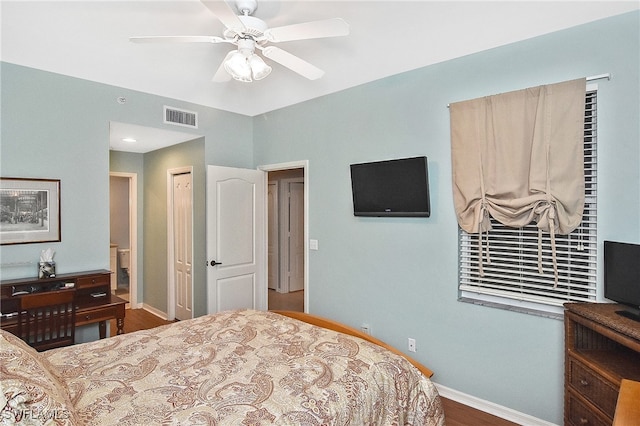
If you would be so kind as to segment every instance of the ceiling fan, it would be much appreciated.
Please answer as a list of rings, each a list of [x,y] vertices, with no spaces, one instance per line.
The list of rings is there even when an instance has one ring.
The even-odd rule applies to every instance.
[[[238,16],[229,4],[221,0],[200,0],[226,27],[221,37],[215,36],[152,36],[130,37],[130,41],[138,43],[161,43],[166,42],[189,43],[229,43],[238,47],[228,53],[212,79],[215,82],[226,82],[232,78],[239,81],[248,82],[265,78],[273,70],[255,51],[260,50],[263,56],[276,62],[311,80],[315,80],[323,76],[324,71],[294,55],[268,43],[274,43],[327,37],[344,36],[349,34],[349,26],[342,18],[334,18],[271,28],[261,19],[251,16],[257,7],[257,0],[235,0],[235,6],[240,14]]]

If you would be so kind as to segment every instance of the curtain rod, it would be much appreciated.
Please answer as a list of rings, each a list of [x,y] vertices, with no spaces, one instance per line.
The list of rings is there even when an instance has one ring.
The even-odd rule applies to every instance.
[[[603,74],[602,74],[586,77],[586,81],[588,82],[598,80],[604,79],[609,80],[611,79],[611,74],[609,73],[605,73]],[[447,108],[449,108],[451,104],[447,104]]]
[[[606,74],[601,74],[593,76],[587,77],[586,76],[586,81],[592,81],[596,80],[605,79],[610,80],[611,78],[611,77],[610,73],[604,73]]]

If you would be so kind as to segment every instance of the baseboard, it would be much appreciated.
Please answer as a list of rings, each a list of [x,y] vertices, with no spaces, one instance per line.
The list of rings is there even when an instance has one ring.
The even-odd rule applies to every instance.
[[[501,418],[520,425],[533,426],[557,426],[557,425],[517,411],[455,390],[439,384],[434,383],[440,395],[445,398],[449,399]]]
[[[168,320],[168,317],[166,313],[161,311],[160,310],[149,305],[143,303],[141,308],[152,314],[166,321]]]

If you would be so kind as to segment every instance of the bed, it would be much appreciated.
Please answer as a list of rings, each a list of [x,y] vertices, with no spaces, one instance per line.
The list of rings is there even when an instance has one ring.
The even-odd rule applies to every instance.
[[[438,393],[429,378],[431,371],[369,336],[354,337],[358,331],[331,321],[298,313],[241,310],[222,312],[147,330],[38,353],[16,337],[3,331],[0,337],[0,378],[2,382],[2,424],[42,424],[117,425],[444,425],[444,414]]]

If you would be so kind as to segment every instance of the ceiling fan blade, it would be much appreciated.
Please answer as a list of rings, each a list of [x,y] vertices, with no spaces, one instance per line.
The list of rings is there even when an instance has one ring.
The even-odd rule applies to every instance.
[[[226,56],[217,70],[215,74],[212,79],[212,82],[221,83],[229,81],[231,79],[231,75],[225,70],[224,65],[226,61],[230,58],[232,54],[236,52],[235,50],[231,50]]]
[[[333,18],[331,19],[322,20],[277,27],[265,30],[265,38],[272,42],[281,42],[308,39],[330,37],[349,35],[349,26],[346,21],[340,18]]]
[[[246,29],[245,26],[228,3],[221,0],[200,0],[226,27],[238,33],[239,33]]]
[[[311,80],[315,80],[318,79],[324,75],[324,71],[294,55],[287,52],[277,47],[269,46],[262,49],[263,55],[268,58]]]
[[[139,36],[135,37],[130,37],[129,40],[135,43],[214,43],[230,42],[229,41],[219,37],[213,36]]]

